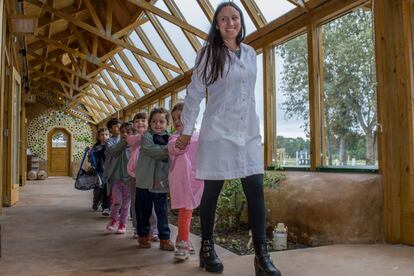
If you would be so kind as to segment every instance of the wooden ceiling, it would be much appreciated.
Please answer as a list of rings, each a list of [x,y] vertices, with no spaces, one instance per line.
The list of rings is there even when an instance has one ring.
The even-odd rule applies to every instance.
[[[183,75],[189,69],[160,22],[159,17],[181,28],[195,51],[200,50],[201,44],[197,38],[206,39],[207,34],[186,22],[178,7],[173,0],[164,0],[170,12],[168,13],[154,6],[155,0],[24,0],[24,15],[38,17],[38,33],[26,35],[26,50],[29,74],[30,92],[36,95],[37,101],[63,110],[75,116],[96,124],[112,114],[134,102],[140,97],[137,87],[145,94],[155,90],[160,84],[146,65],[144,60],[149,60],[158,65],[168,82],[173,79],[173,74]],[[162,59],[151,43],[151,39],[138,27],[149,20],[174,58],[176,65]],[[253,0],[240,0],[258,29],[267,24]],[[144,81],[122,51],[126,49],[132,52],[151,82]],[[209,20],[213,17],[213,8],[208,0],[196,0]],[[128,34],[135,29],[147,50],[140,49],[128,38]],[[126,73],[112,56],[118,53],[131,73]],[[303,10],[307,10],[307,1],[299,0],[287,0]],[[129,91],[119,88],[121,79]]]

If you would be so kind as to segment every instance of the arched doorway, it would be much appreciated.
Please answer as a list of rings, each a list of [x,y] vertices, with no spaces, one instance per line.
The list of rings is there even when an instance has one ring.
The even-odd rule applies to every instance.
[[[48,137],[48,172],[49,176],[70,176],[71,147],[71,136],[69,132],[63,128],[56,128],[49,132]]]

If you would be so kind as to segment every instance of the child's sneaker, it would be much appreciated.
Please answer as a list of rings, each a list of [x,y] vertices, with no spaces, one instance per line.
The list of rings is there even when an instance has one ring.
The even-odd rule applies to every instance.
[[[193,246],[190,240],[189,240],[185,242],[187,246],[187,248],[189,252],[191,255],[195,255],[195,251]]]
[[[136,228],[134,228],[134,230],[132,231],[134,231],[133,235],[133,239],[137,239],[138,237],[138,236]]]
[[[151,235],[151,239],[150,237],[151,242],[159,242],[160,240],[158,236],[159,235]]]
[[[141,248],[151,248],[151,245],[150,238],[148,235],[143,237],[138,237],[138,247]]]
[[[126,232],[126,226],[122,223],[120,223],[118,229],[116,233],[119,234],[125,234]]]
[[[112,232],[116,230],[116,222],[117,224],[116,220],[112,219],[111,219],[109,223],[106,227],[107,230]]]
[[[176,248],[174,255],[174,258],[178,260],[183,261],[188,259],[190,254],[189,252],[187,243],[185,241],[181,241],[177,243]]]
[[[161,238],[160,243],[160,248],[161,250],[170,251],[174,251],[175,248],[174,245],[171,240],[162,240]]]
[[[110,214],[110,209],[105,209],[102,211],[102,215],[105,216],[109,216]]]

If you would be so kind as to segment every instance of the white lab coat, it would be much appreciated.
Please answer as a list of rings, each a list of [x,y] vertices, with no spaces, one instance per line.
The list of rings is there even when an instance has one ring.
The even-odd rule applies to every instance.
[[[262,174],[264,169],[261,146],[261,139],[259,125],[259,118],[255,109],[255,97],[254,93],[256,77],[256,52],[248,45],[240,44],[241,54],[240,59],[233,53],[231,53],[232,63],[226,64],[223,77],[207,87],[208,93],[208,100],[201,125],[196,163],[196,178],[206,180],[218,180],[240,178],[255,174]],[[191,135],[194,129],[197,117],[200,110],[200,103],[205,96],[205,86],[202,82],[200,73],[202,65],[199,69],[194,69],[192,77],[184,103],[184,108],[180,118],[184,126],[182,134]],[[228,65],[230,69],[227,74]]]

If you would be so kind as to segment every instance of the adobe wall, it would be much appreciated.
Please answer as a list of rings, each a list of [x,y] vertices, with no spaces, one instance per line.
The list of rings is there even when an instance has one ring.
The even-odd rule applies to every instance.
[[[287,178],[281,182],[279,191],[266,189],[265,194],[266,203],[268,210],[268,224],[273,226],[282,221],[288,226],[289,238],[310,245],[322,245],[336,243],[370,243],[383,241],[383,194],[381,184],[381,176],[377,174],[322,173],[318,172],[284,172]]]

